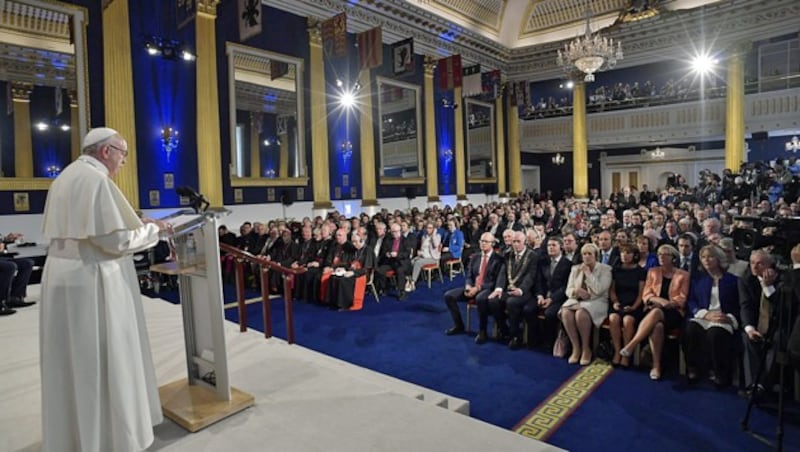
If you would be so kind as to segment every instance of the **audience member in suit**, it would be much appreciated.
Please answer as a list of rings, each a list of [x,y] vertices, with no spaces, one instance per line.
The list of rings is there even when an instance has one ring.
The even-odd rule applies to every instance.
[[[332,307],[337,307],[339,311],[356,310],[361,309],[366,288],[367,273],[374,268],[374,254],[367,248],[364,237],[357,233],[351,234],[350,255],[347,259],[349,263],[347,267],[331,276],[328,294],[328,304]]]
[[[406,296],[405,287],[406,279],[406,275],[410,273],[411,267],[411,258],[413,251],[410,247],[410,241],[403,238],[401,225],[398,223],[391,224],[391,236],[383,240],[374,282],[379,290],[386,291],[388,287],[389,283],[386,272],[395,271],[396,291],[399,300],[404,300]]]
[[[572,353],[568,361],[571,364],[579,363],[583,366],[590,364],[592,359],[591,340],[592,325],[599,328],[606,319],[608,311],[608,294],[612,280],[612,267],[599,261],[600,250],[593,244],[585,244],[581,249],[583,263],[572,268],[566,290],[567,300],[561,307],[560,314],[564,328],[571,343]]]
[[[739,324],[740,309],[737,277],[727,271],[727,259],[723,250],[715,245],[706,245],[699,252],[702,268],[699,275],[692,281],[687,305],[691,316],[684,335],[684,348],[687,364],[687,377],[690,381],[696,381],[705,371],[713,371],[715,384],[721,387],[727,387],[731,382],[732,364],[735,358],[735,349],[734,336]]]
[[[523,231],[524,229],[523,225],[517,220],[516,213],[513,211],[509,211],[506,216],[506,221],[502,225],[504,231],[509,229],[513,231]]]
[[[445,302],[453,320],[453,326],[444,332],[448,335],[453,335],[463,333],[465,328],[457,302],[464,302],[474,298],[478,303],[484,302],[495,288],[498,275],[503,265],[503,258],[493,251],[493,245],[495,240],[494,235],[489,232],[484,232],[479,239],[480,252],[474,254],[466,268],[466,283],[464,288],[456,288],[448,290],[445,294]]]
[[[34,263],[31,259],[25,258],[15,258],[11,256],[3,257],[6,252],[5,243],[0,240],[0,315],[9,315],[15,312],[13,308],[19,308],[33,305],[36,302],[27,302],[24,300]]]
[[[240,249],[247,252],[251,253],[255,253],[257,237],[250,222],[244,222],[240,227],[240,234],[237,241],[236,246]]]
[[[642,298],[645,304],[645,314],[632,340],[627,343],[624,348],[620,350],[620,355],[630,357],[638,344],[649,338],[649,342],[653,359],[653,366],[650,373],[651,380],[660,380],[662,375],[661,356],[665,337],[667,333],[681,326],[683,322],[685,307],[688,295],[690,280],[688,272],[679,269],[675,266],[679,259],[680,254],[676,248],[670,245],[661,245],[657,251],[660,265],[648,271]]]
[[[512,252],[513,248],[513,242],[515,231],[511,229],[504,229],[502,236],[502,242],[499,243],[499,252],[501,256],[505,257]]]
[[[767,251],[759,249],[752,251],[750,258],[750,273],[739,280],[739,300],[741,307],[741,321],[745,335],[744,371],[745,383],[748,387],[760,382],[754,382],[762,353],[768,353],[765,361],[768,371],[774,362],[774,347],[770,350],[763,350],[764,339],[770,332],[770,328],[775,327],[772,317],[774,307],[778,306],[780,299],[779,271],[774,268],[774,259]],[[773,336],[773,343],[777,343],[782,338]],[[762,372],[763,377],[770,372]]]
[[[629,358],[619,355],[622,345],[629,342],[634,336],[637,324],[643,316],[643,308],[642,297],[646,275],[646,270],[638,264],[639,251],[633,244],[625,244],[620,247],[621,264],[613,270],[612,283],[609,293],[610,308],[609,313],[609,330],[615,354],[612,359],[612,365],[620,365],[626,368],[630,365]],[[648,243],[650,239],[644,238]]]
[[[479,337],[476,342],[481,343],[485,342],[489,311],[493,315],[498,326],[498,336],[501,341],[506,337],[510,337],[509,347],[514,350],[519,348],[522,343],[521,330],[519,326],[523,309],[526,304],[534,300],[536,279],[539,256],[526,246],[525,232],[515,231],[512,238],[512,248],[505,258],[505,263],[498,277],[494,291],[488,296],[487,300],[478,303],[478,308],[480,319]],[[510,324],[506,322],[506,310],[508,310],[508,320]]]
[[[386,238],[387,227],[385,223],[379,221],[374,223],[374,234],[367,242],[367,246],[369,250],[373,253],[374,257],[374,261],[376,265],[380,257],[383,242]]]
[[[658,244],[659,248],[661,245],[668,244],[677,247],[677,242],[680,234],[679,229],[677,223],[673,220],[668,220],[665,224],[662,231],[662,237]]]
[[[685,233],[679,236],[677,248],[680,254],[680,259],[677,267],[687,272],[690,274],[690,278],[693,279],[699,274],[700,265],[698,253],[695,252],[695,240],[692,235]]]
[[[582,263],[582,259],[580,251],[580,244],[576,235],[572,232],[568,232],[562,236],[563,250],[563,256],[573,264],[573,265]]]
[[[538,342],[544,343],[546,347],[551,347],[556,337],[559,324],[558,312],[566,299],[566,289],[572,264],[562,253],[562,241],[554,235],[547,240],[547,255],[540,259],[537,270],[536,296],[532,301],[525,304],[523,311],[523,316],[528,326],[528,341],[529,347]],[[544,315],[544,319],[540,321],[538,315],[541,310]]]
[[[481,234],[482,234],[478,220],[473,218],[465,225],[464,238],[464,245],[462,251],[462,262],[465,268],[469,262],[472,254],[479,251],[480,247],[479,243]]]
[[[498,243],[502,238],[502,234],[503,230],[500,220],[497,214],[491,213],[487,219],[487,223],[484,230],[491,233],[495,239]]]
[[[790,254],[792,262],[792,268],[785,273],[784,280],[784,285],[792,291],[792,295],[794,306],[798,306],[800,302],[800,244],[793,246]],[[787,348],[791,362],[796,370],[800,370],[800,316],[799,314],[792,324],[791,332],[788,339]]]
[[[598,262],[614,267],[618,266],[620,261],[619,250],[612,248],[612,238],[611,233],[607,230],[602,230],[597,237],[597,245],[599,248]]]
[[[728,265],[727,271],[740,278],[743,278],[750,273],[749,268],[749,262],[737,258],[736,251],[733,239],[729,237],[725,237],[720,239],[719,245],[725,253],[727,259]]]
[[[289,267],[296,259],[299,254],[299,248],[293,239],[291,230],[287,228],[282,230],[279,239],[273,243],[267,254],[267,259],[284,267]],[[283,293],[283,274],[277,271],[271,271],[269,275],[270,292],[275,293]]]

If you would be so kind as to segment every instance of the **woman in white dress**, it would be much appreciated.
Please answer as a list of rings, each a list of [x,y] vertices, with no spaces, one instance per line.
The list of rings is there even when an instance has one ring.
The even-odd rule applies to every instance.
[[[599,248],[593,244],[586,244],[581,249],[583,263],[573,266],[568,282],[566,293],[568,300],[561,306],[560,315],[564,328],[571,342],[572,352],[568,362],[572,364],[579,363],[584,366],[591,363],[592,358],[591,343],[592,325],[599,328],[607,317],[608,309],[608,294],[612,281],[612,267],[598,262]]]

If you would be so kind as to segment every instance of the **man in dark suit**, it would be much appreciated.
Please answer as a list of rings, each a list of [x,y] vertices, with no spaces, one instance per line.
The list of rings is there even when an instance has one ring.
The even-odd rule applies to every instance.
[[[551,346],[555,338],[559,324],[558,313],[566,298],[566,288],[573,263],[563,256],[561,240],[557,237],[550,237],[547,243],[547,258],[540,262],[538,270],[538,288],[535,302],[527,304],[524,308],[523,315],[528,326],[528,343],[530,347],[539,340],[547,346]],[[538,316],[540,311],[544,312],[544,321],[540,324]]]
[[[658,242],[657,247],[660,247],[661,245],[668,244],[677,247],[677,243],[679,236],[679,229],[677,223],[673,220],[668,220],[663,227],[661,240]]]
[[[580,251],[580,243],[576,235],[572,232],[568,232],[562,236],[563,256],[568,260],[574,265],[582,263],[582,257]]]
[[[763,342],[770,329],[776,327],[770,323],[773,308],[777,307],[780,300],[780,289],[778,279],[778,272],[774,267],[774,259],[769,253],[763,250],[754,250],[750,257],[750,272],[739,281],[739,294],[741,310],[741,318],[744,334],[745,355],[744,364],[745,383],[748,388],[757,383],[755,379],[762,353],[769,353],[765,359],[766,370],[770,369],[774,358],[774,350],[763,350]],[[773,343],[778,343],[780,338],[773,336]],[[767,375],[768,371],[761,374]]]
[[[793,306],[800,306],[800,244],[796,244],[791,251],[792,269],[788,270],[784,276],[784,287],[790,288]],[[791,331],[788,339],[787,348],[792,364],[796,371],[800,371],[800,316],[796,307],[793,314],[798,316],[793,322]]]
[[[478,304],[481,329],[485,336],[488,319],[488,310],[492,313],[499,328],[499,338],[510,336],[509,347],[513,350],[519,349],[523,341],[521,335],[520,322],[522,315],[523,307],[534,300],[536,279],[539,260],[539,255],[526,246],[526,234],[521,231],[516,231],[512,239],[512,249],[506,257],[504,267],[499,276],[495,289],[489,296],[486,304]],[[506,310],[508,314],[508,324],[506,327]]]
[[[691,234],[685,233],[679,236],[677,244],[677,248],[680,254],[680,259],[677,265],[680,269],[684,270],[690,273],[691,279],[694,279],[701,274],[700,270],[699,253],[695,252],[695,239]]]
[[[9,315],[15,312],[13,308],[17,308],[29,306],[36,303],[24,301],[30,277],[33,269],[34,263],[31,259],[25,258],[15,258],[7,254],[6,243],[11,243],[15,240],[17,236],[21,237],[21,234],[8,234],[4,240],[0,240],[0,315]]]
[[[387,272],[391,271],[395,271],[396,290],[399,301],[405,299],[406,293],[404,289],[404,285],[406,280],[406,275],[410,273],[411,267],[411,258],[413,250],[408,247],[410,241],[402,236],[402,229],[400,223],[395,223],[391,225],[391,237],[387,237],[383,241],[375,274],[375,282],[377,287],[383,290],[387,290],[388,282]]]
[[[620,257],[619,250],[613,247],[612,246],[612,238],[611,233],[607,230],[603,230],[598,235],[598,246],[600,249],[600,256],[598,260],[602,263],[615,267],[619,266],[620,262]]]
[[[503,258],[493,250],[494,236],[491,232],[486,232],[481,235],[479,244],[480,252],[474,253],[466,270],[466,284],[464,288],[456,288],[448,290],[445,294],[445,302],[453,320],[454,326],[445,331],[445,335],[453,335],[463,333],[465,329],[458,305],[458,301],[467,301],[474,298],[478,304],[485,302],[496,286],[497,278],[503,266]],[[479,342],[480,334],[475,341]]]

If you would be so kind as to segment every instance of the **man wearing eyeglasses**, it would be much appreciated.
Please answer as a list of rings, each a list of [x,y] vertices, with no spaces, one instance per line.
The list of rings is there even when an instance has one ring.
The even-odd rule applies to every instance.
[[[40,338],[42,387],[42,414],[43,450],[144,450],[151,444],[154,438],[152,426],[163,421],[148,336],[145,326],[139,284],[131,255],[156,245],[161,231],[169,230],[169,225],[161,221],[140,218],[111,179],[125,164],[128,153],[127,142],[112,128],[96,128],[87,134],[82,143],[82,155],[62,172],[50,186],[44,211],[43,234],[50,242],[41,285]]]
[[[445,302],[453,320],[454,325],[445,331],[445,335],[453,335],[463,333],[465,329],[457,302],[463,302],[474,298],[477,303],[485,302],[495,287],[498,276],[503,266],[503,258],[493,250],[495,238],[491,232],[485,232],[480,236],[479,247],[480,251],[473,254],[467,267],[465,287],[448,290],[445,294]],[[476,342],[481,343],[481,335],[476,338]],[[485,334],[482,340],[486,340]]]

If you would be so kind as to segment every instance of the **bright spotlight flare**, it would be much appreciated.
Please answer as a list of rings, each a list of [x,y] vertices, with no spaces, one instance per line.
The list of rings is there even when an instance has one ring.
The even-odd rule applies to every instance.
[[[351,89],[346,88],[344,83],[341,79],[337,79],[336,82],[337,87],[341,89],[339,96],[339,102],[341,106],[348,109],[354,107],[356,104],[356,94],[360,91],[361,87],[360,82],[356,81]]]
[[[706,74],[712,72],[718,63],[718,59],[707,54],[701,54],[694,57],[692,61],[692,67],[695,72],[702,74]]]

